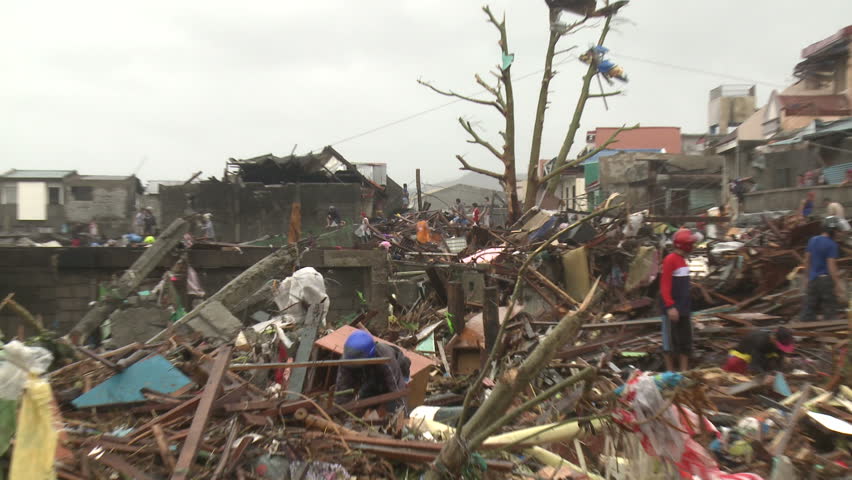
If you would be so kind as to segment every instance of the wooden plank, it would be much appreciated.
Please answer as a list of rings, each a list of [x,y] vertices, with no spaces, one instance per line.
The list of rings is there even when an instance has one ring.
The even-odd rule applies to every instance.
[[[305,362],[309,361],[318,334],[318,330],[324,321],[323,308],[323,304],[315,304],[308,307],[305,318],[305,323],[300,332],[298,349],[295,358],[296,362]],[[288,384],[288,389],[291,393],[287,395],[287,400],[298,400],[305,387],[306,383],[307,369],[298,369],[291,372]]]
[[[93,458],[100,463],[109,467],[130,478],[137,480],[155,480],[154,477],[150,476],[142,470],[132,465],[121,457],[113,454],[105,453],[101,455],[95,455]]]
[[[407,388],[403,390],[389,393],[351,402],[344,405],[336,405],[327,413],[334,414],[344,411],[352,412],[365,409],[373,406],[378,405],[407,396],[409,392]]]
[[[499,295],[497,287],[485,287],[483,315],[483,326],[485,341],[485,351],[490,353],[494,349],[500,328],[499,309]]]
[[[466,305],[463,286],[460,281],[448,281],[447,298],[447,309],[451,319],[455,333],[461,332],[465,326],[465,309]]]
[[[579,302],[573,298],[566,292],[548,278],[539,272],[535,270],[528,271],[537,279],[544,284],[554,292],[558,294],[562,299],[574,305],[579,305]]]
[[[185,480],[189,478],[189,474],[196,457],[197,452],[202,440],[203,433],[206,427],[212,407],[231,359],[232,347],[226,346],[220,350],[215,360],[197,408],[191,425],[189,434],[182,449],[171,480]]]
[[[333,360],[306,362],[294,362],[284,363],[286,362],[273,363],[233,364],[228,367],[232,371],[259,370],[266,369],[291,368],[324,367],[353,366],[372,365],[388,363],[391,359],[388,357],[378,357],[374,358],[343,360]]]
[[[798,423],[806,411],[804,404],[809,397],[811,385],[807,383],[800,391],[801,394],[795,405],[789,424],[785,427],[783,432],[775,437],[769,449],[770,453],[774,456],[784,455],[793,433],[796,429]]]
[[[162,427],[156,423],[152,428],[152,429],[159,452],[164,464],[168,467],[171,474],[174,471],[176,464],[174,457],[171,452]]]

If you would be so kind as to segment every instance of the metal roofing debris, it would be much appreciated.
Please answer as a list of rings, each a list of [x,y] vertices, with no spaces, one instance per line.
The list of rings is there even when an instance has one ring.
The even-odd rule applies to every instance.
[[[61,179],[73,174],[77,174],[75,170],[21,170],[13,169],[0,176],[0,178],[36,179]]]

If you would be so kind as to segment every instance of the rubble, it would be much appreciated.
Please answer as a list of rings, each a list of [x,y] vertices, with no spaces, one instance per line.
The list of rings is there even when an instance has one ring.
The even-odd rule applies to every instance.
[[[589,215],[532,209],[516,224],[504,229],[455,224],[446,212],[410,212],[363,225],[370,231],[360,248],[386,248],[393,291],[387,311],[361,309],[333,325],[326,316],[336,301],[319,270],[297,267],[304,250],[327,248],[309,241],[280,248],[205,298],[198,284],[189,296],[177,265],[152,295],[138,292],[148,272],[134,265],[67,340],[46,333],[29,341],[57,351],[52,371],[42,374],[55,397],[54,423],[60,426],[54,462],[58,479],[105,478],[118,474],[130,478],[405,478],[440,475],[470,478],[689,478],[841,478],[849,474],[852,403],[848,362],[848,320],[828,318],[807,324],[797,320],[802,298],[796,278],[806,242],[818,227],[794,215],[765,220],[751,228],[729,228],[719,221],[715,233],[692,254],[695,352],[692,371],[663,373],[657,277],[671,226],[655,222],[612,201]],[[337,368],[386,364],[390,358],[340,359],[347,336],[378,318],[370,332],[379,343],[397,346],[412,363],[406,389],[338,404],[334,385]],[[719,369],[744,333],[782,325],[792,330],[798,346],[781,370],[747,376]],[[24,379],[6,346],[3,382]],[[101,343],[86,337],[110,314],[111,337]],[[406,397],[409,413],[385,411],[386,402]],[[161,255],[178,245],[158,241],[145,255]],[[20,422],[10,452],[13,465],[24,434]],[[207,242],[196,242],[187,248],[232,248]],[[9,297],[2,306],[26,311]]]

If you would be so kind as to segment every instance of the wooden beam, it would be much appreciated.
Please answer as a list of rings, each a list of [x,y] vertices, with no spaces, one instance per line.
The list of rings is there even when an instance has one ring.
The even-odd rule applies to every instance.
[[[290,368],[324,367],[357,366],[383,364],[388,363],[391,359],[388,357],[379,357],[375,358],[342,360],[311,361],[305,362],[293,362],[239,364],[233,364],[228,367],[232,371],[258,370],[267,369]]]
[[[193,419],[189,433],[182,449],[171,480],[188,480],[191,468],[194,462],[215,400],[218,394],[223,379],[231,359],[232,347],[226,346],[221,349],[216,357]]]
[[[532,275],[565,300],[573,305],[579,305],[579,302],[571,297],[570,295],[557,285],[548,278],[539,272],[535,270],[528,270]]]
[[[145,279],[159,264],[183,239],[184,235],[189,229],[189,223],[181,218],[177,218],[158,237],[156,242],[148,248],[112,286],[111,290],[106,299],[97,303],[72,329],[68,336],[72,342],[79,345],[113,313],[129,294],[134,292]]]
[[[155,480],[153,477],[128,462],[120,456],[108,453],[104,453],[102,456],[95,455],[93,458],[100,463],[109,467],[130,478],[138,480]]]
[[[497,287],[485,287],[484,292],[483,326],[485,341],[485,351],[490,353],[495,346],[500,327],[499,314],[499,295]]]
[[[169,445],[163,429],[160,425],[157,424],[152,426],[154,436],[159,452],[164,464],[169,468],[170,473],[173,473],[176,466],[175,460],[169,448]]]
[[[725,223],[731,221],[731,217],[692,216],[681,216],[659,215],[648,217],[644,220],[651,223],[659,222],[657,223],[670,223],[679,224],[691,222],[695,223],[699,222],[704,223]]]
[[[455,333],[461,332],[465,327],[465,302],[463,284],[459,281],[448,281],[447,298],[448,311],[451,317]]]

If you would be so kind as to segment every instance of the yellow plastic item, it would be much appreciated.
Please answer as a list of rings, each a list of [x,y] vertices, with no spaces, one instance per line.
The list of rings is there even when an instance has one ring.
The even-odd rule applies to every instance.
[[[58,435],[51,406],[52,396],[51,388],[48,382],[35,376],[31,376],[27,381],[23,395],[20,410],[18,416],[18,423],[11,463],[9,479],[14,480],[56,480],[54,466]]]

